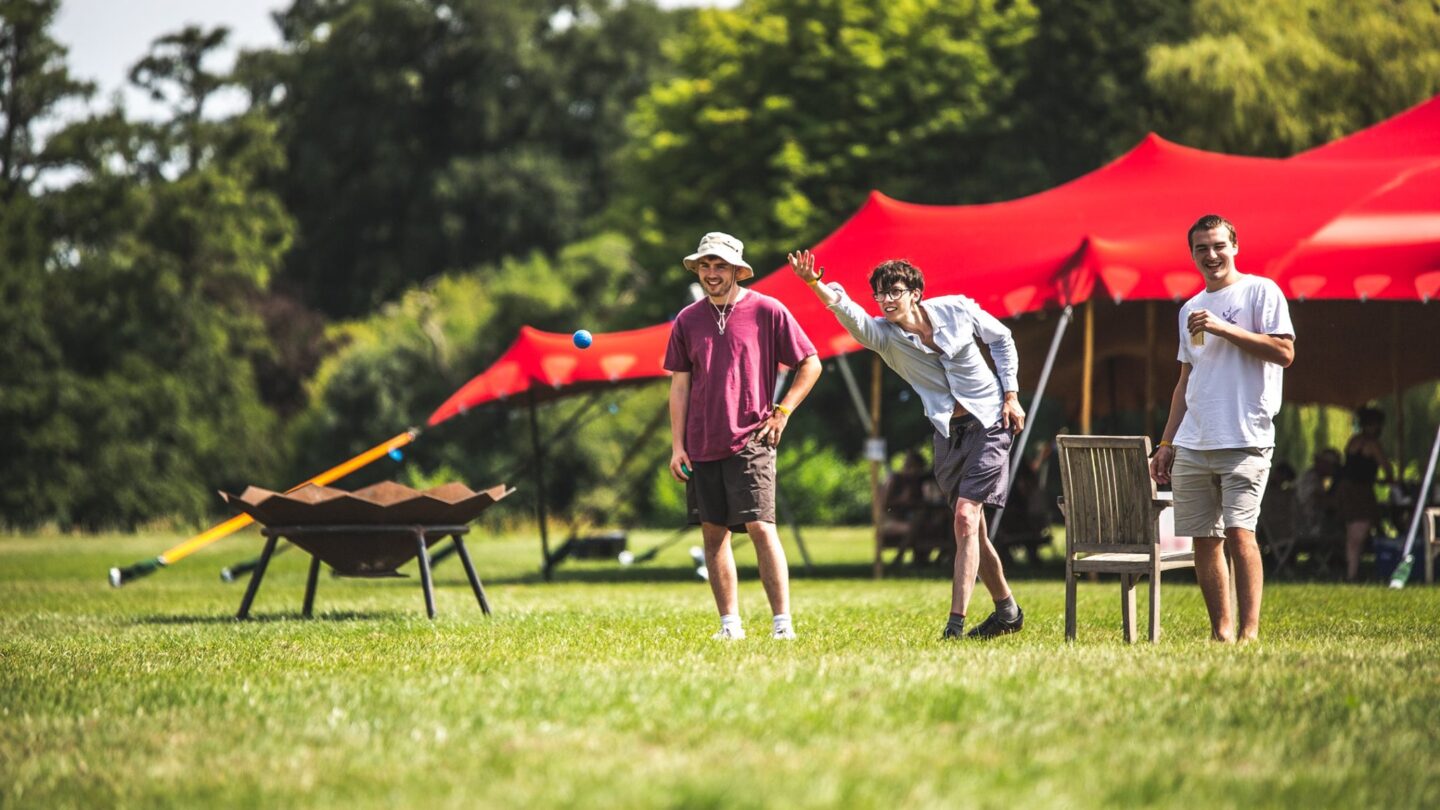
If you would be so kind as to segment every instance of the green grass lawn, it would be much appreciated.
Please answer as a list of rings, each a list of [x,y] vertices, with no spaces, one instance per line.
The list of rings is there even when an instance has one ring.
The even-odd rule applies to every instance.
[[[426,620],[418,580],[359,581],[321,577],[314,621],[299,619],[306,558],[297,552],[276,558],[247,624],[231,620],[244,589],[218,581],[218,569],[257,552],[255,533],[227,540],[121,591],[105,585],[105,571],[169,548],[177,536],[0,536],[0,807],[204,806],[1001,807],[1438,807],[1440,797],[1440,589],[1286,583],[1267,588],[1261,642],[1240,648],[1211,644],[1198,589],[1183,575],[1165,584],[1164,636],[1159,646],[1122,644],[1115,582],[1081,584],[1079,643],[1063,642],[1063,586],[1053,565],[1036,574],[1019,565],[1012,584],[1028,616],[1024,633],[986,644],[938,642],[948,605],[948,581],[932,575],[868,579],[869,542],[863,530],[807,530],[818,572],[792,581],[798,641],[774,642],[749,549],[742,551],[742,608],[752,638],[729,644],[709,640],[716,622],[708,588],[692,576],[685,541],[644,567],[567,562],[553,584],[539,582],[534,538],[474,539],[470,545],[496,613],[484,619],[455,559],[436,569],[438,619]],[[639,550],[665,535],[631,536]],[[982,588],[972,614],[986,613]]]

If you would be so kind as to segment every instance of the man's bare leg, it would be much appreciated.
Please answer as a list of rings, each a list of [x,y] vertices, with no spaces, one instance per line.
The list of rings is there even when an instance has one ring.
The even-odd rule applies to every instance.
[[[1262,560],[1254,531],[1239,528],[1228,528],[1226,532],[1225,549],[1234,564],[1235,585],[1239,625],[1236,637],[1239,641],[1251,641],[1258,638],[1264,579]]]
[[[789,614],[789,584],[787,560],[775,524],[765,521],[752,521],[745,525],[754,545],[760,575],[773,615]]]
[[[1233,622],[1230,608],[1228,571],[1224,551],[1225,539],[1217,537],[1193,538],[1196,576],[1207,608],[1212,628],[1212,640],[1224,642],[1234,642]]]
[[[983,513],[979,502],[961,498],[956,502],[954,528],[956,551],[953,574],[951,614],[966,615],[969,602],[973,593],[977,572],[980,567],[980,529]]]
[[[1345,526],[1346,538],[1345,546],[1346,562],[1346,582],[1359,582],[1359,570],[1365,542],[1368,538],[1370,531],[1370,522],[1365,520],[1347,522]]]
[[[978,571],[980,579],[986,586],[993,600],[998,603],[1011,596],[1011,592],[1004,574],[1002,559],[990,539],[988,532],[988,523],[984,516],[983,506],[980,511],[979,549],[979,564]]]
[[[718,611],[721,616],[738,615],[737,586],[737,574],[730,541],[730,533],[727,527],[703,521],[701,525],[706,565],[709,575],[709,581]]]

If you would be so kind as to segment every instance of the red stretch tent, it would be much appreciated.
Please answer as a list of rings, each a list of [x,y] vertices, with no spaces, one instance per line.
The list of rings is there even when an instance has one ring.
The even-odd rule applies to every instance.
[[[1334,160],[1399,160],[1432,158],[1440,155],[1440,95],[1363,130],[1293,156],[1293,161]]]
[[[1408,164],[1393,179],[1349,207],[1293,249],[1276,270],[1276,278],[1293,297],[1300,299],[1414,300],[1430,301],[1440,292],[1440,97],[1436,97],[1370,128],[1292,157],[1292,162],[1349,161],[1402,161]]]
[[[877,263],[888,258],[907,257],[927,272],[927,296],[964,293],[998,316],[1011,317],[1089,299],[1097,284],[1110,300],[1182,300],[1200,290],[1201,281],[1189,260],[1183,236],[1188,225],[1204,213],[1222,213],[1240,224],[1240,268],[1276,279],[1293,299],[1428,301],[1440,286],[1440,230],[1430,226],[1440,214],[1440,152],[1433,129],[1440,105],[1436,99],[1328,147],[1286,160],[1227,156],[1173,144],[1153,134],[1110,164],[1054,189],[1013,201],[973,206],[927,206],[901,202],[874,191],[854,216],[814,248],[829,281],[840,281],[853,297],[868,296],[867,273]],[[596,335],[592,349],[578,350],[566,336],[526,329],[494,365],[461,388],[429,418],[431,426],[470,407],[525,391],[548,397],[586,387],[661,376],[669,324],[634,331]],[[757,281],[753,288],[782,300],[797,317],[824,358],[860,348],[787,268]],[[677,290],[687,281],[677,251],[675,275]],[[1383,256],[1383,269],[1365,259]]]

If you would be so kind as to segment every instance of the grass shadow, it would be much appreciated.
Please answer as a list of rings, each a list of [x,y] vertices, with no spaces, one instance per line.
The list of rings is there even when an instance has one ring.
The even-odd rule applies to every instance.
[[[314,621],[329,622],[373,620],[407,615],[401,611],[318,611],[311,617],[304,617],[299,610],[275,613],[253,613],[246,619],[237,619],[233,613],[221,615],[163,615],[157,614],[133,618],[129,623],[135,625],[167,626],[172,625],[209,625],[300,621],[309,622]],[[423,606],[420,611],[423,616]]]

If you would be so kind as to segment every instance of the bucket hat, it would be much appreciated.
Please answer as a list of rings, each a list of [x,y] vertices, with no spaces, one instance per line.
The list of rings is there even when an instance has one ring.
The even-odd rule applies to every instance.
[[[697,260],[705,256],[715,255],[736,268],[736,281],[743,281],[754,276],[753,268],[742,258],[744,245],[739,239],[722,232],[709,232],[702,237],[695,252],[683,259],[684,267],[693,272],[697,272]]]

